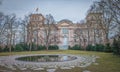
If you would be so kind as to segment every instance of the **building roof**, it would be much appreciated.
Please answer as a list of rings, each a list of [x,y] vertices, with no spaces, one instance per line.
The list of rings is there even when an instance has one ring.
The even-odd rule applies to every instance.
[[[64,23],[73,24],[73,22],[67,19],[63,19],[59,21],[58,24]]]

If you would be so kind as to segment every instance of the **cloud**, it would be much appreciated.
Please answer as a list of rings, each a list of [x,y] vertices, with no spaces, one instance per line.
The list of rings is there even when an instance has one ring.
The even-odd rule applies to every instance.
[[[92,3],[92,1],[90,0],[4,0],[2,5],[0,7],[0,11],[5,12],[3,13],[8,14],[15,13],[18,17],[22,17],[26,14],[32,12],[30,13],[35,13],[36,8],[39,8],[39,12],[43,14],[44,15],[48,14],[52,14],[55,18],[56,21],[57,19],[57,21],[61,19],[67,18],[75,22],[76,21],[80,21],[78,20],[84,19],[84,18],[89,7]]]

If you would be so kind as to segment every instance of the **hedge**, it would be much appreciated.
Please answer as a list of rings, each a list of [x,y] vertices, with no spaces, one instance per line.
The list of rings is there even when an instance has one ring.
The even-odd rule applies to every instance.
[[[82,50],[82,47],[79,45],[75,45],[72,47],[68,46],[69,48],[67,49],[72,50]]]

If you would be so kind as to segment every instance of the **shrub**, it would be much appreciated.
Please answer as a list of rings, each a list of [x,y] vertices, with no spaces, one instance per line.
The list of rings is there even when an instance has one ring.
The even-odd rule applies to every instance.
[[[45,46],[39,45],[38,48],[38,50],[45,50],[46,49]]]
[[[118,51],[117,48],[118,50],[117,46],[118,48],[116,39],[114,39],[113,44],[112,48],[113,46],[113,52],[114,54],[118,54]]]
[[[37,47],[35,43],[32,43],[32,47],[31,50],[33,51],[37,50]]]
[[[0,52],[4,51],[3,50],[1,46],[0,47]]]
[[[28,43],[19,43],[19,44],[23,49],[23,51],[29,51],[29,45],[26,44]],[[17,45],[18,45],[18,44],[17,43]]]
[[[107,43],[105,47],[105,52],[112,52],[112,47],[111,49],[110,43]]]
[[[15,49],[15,51],[23,51],[23,46],[22,48],[21,44],[16,44]]]
[[[87,51],[93,51],[93,47],[90,43],[86,48]]]
[[[5,48],[4,47],[3,52],[9,52],[9,49],[6,45]]]
[[[24,51],[29,51],[29,45],[28,47],[27,43],[21,43],[21,47],[22,46]]]
[[[54,45],[56,51],[57,49],[58,51],[59,47],[58,45]]]
[[[69,51],[71,48],[70,44],[68,47]]]
[[[50,45],[48,48],[48,50],[58,50],[60,48],[56,45]]]
[[[74,46],[69,49],[71,50],[82,50],[82,47],[79,45],[74,45]]]
[[[96,44],[95,49],[97,50],[95,51],[103,52],[105,47],[103,44]]]
[[[89,44],[86,48],[87,51],[98,51],[103,52],[105,47],[103,44],[97,44],[94,46],[90,44],[90,46]]]
[[[88,51],[96,51],[96,46],[94,46],[90,44],[86,47],[87,52]]]
[[[1,52],[9,52],[9,47],[6,45],[3,49],[1,46],[0,51]],[[12,45],[11,47],[11,51],[14,51],[14,47]]]
[[[15,46],[12,45],[11,51],[15,51]]]
[[[96,51],[96,46],[93,46],[91,50],[94,51]]]
[[[120,37],[119,35],[118,40],[114,39],[113,44],[113,53],[117,55],[120,55]]]

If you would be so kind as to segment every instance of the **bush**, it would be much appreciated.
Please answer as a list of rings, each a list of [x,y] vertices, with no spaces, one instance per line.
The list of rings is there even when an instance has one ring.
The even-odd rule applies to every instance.
[[[1,52],[9,52],[9,47],[6,45],[3,49],[1,46],[0,51]],[[14,47],[12,45],[11,47],[11,51],[14,51]]]
[[[95,51],[104,52],[104,50],[105,46],[102,44],[96,44],[95,49],[97,50]]]
[[[111,49],[110,43],[107,43],[105,47],[105,52],[112,52],[112,47]]]
[[[32,49],[32,51],[36,51],[37,49],[37,47],[35,43],[32,43],[31,51]]]
[[[94,46],[90,44],[86,47],[87,52],[88,51],[96,51],[96,46]]]
[[[4,51],[3,50],[1,46],[0,47],[0,52]]]
[[[82,50],[82,47],[79,45],[73,45],[75,46],[68,48],[71,50]]]
[[[22,48],[21,44],[16,44],[15,49],[15,51],[23,51],[23,46]]]
[[[58,50],[60,48],[56,45],[50,45],[48,48],[48,50]],[[46,50],[46,47],[43,45],[39,45],[38,48],[38,50]]]
[[[56,45],[50,45],[48,48],[48,50],[58,50],[60,48]]]
[[[19,45],[21,48],[22,46],[23,51],[29,51],[29,45],[26,44],[28,43],[18,43],[20,44],[15,44],[18,46]],[[12,47],[14,50],[15,52],[16,47],[15,45],[15,49],[14,47]]]
[[[15,51],[15,46],[12,46],[11,49],[11,51]]]
[[[70,44],[68,47],[69,51],[71,48]]]
[[[59,46],[58,45],[54,45],[55,50],[58,50],[59,48]]]
[[[45,50],[46,49],[45,46],[39,45],[38,48],[38,50]]]
[[[120,37],[119,35],[118,40],[114,39],[113,44],[113,53],[117,55],[120,55]]]
[[[105,47],[103,44],[97,44],[94,46],[90,44],[90,46],[89,44],[86,48],[87,51],[96,51],[103,52]]]
[[[93,47],[90,43],[86,48],[87,51],[93,51],[94,45]]]
[[[3,52],[9,52],[9,49],[6,45],[5,48],[4,47]]]
[[[29,51],[29,45],[28,47],[27,43],[21,43],[21,45],[24,51]]]

